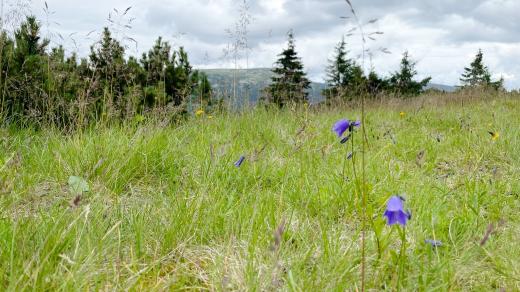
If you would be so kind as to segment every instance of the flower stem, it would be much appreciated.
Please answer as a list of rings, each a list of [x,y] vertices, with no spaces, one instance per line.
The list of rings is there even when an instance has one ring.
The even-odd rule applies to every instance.
[[[403,226],[401,232],[400,231],[401,239],[401,249],[399,257],[399,271],[398,275],[397,288],[396,290],[399,291],[401,286],[401,281],[403,280],[406,258],[406,227]]]

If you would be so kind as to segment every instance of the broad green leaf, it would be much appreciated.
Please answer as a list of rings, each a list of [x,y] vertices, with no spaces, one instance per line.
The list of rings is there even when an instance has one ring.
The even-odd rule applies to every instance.
[[[89,192],[90,190],[89,186],[86,180],[80,177],[76,176],[70,176],[68,180],[68,184],[71,191],[76,194],[80,194],[85,192]]]

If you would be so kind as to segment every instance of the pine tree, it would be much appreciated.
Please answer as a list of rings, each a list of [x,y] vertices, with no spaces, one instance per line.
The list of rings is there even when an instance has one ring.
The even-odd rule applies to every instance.
[[[44,117],[47,104],[47,93],[45,84],[48,78],[47,70],[46,51],[49,44],[49,40],[40,38],[40,25],[34,16],[29,16],[21,25],[19,29],[15,31],[14,38],[15,38],[13,54],[13,61],[9,69],[9,73],[6,81],[7,93],[11,109],[11,114],[15,116],[18,121],[28,118],[33,122],[41,122]]]
[[[171,99],[166,90],[166,74],[167,68],[172,67],[171,48],[168,42],[164,42],[160,36],[156,41],[154,46],[147,53],[143,53],[141,60],[141,63],[145,72],[145,79],[142,85],[144,89],[144,99],[147,106],[157,105],[162,106],[168,103]]]
[[[405,52],[401,61],[400,70],[396,72],[390,77],[389,81],[389,85],[397,94],[402,95],[408,96],[413,95],[417,95],[421,93],[426,85],[430,82],[431,78],[432,77],[428,77],[420,81],[415,81],[413,78],[417,75],[417,71],[415,70],[416,62],[412,60],[407,52]]]
[[[173,105],[178,106],[183,104],[192,94],[197,81],[192,78],[193,73],[193,69],[189,61],[187,53],[182,46],[181,48],[173,54],[170,65],[166,69],[166,91],[168,95],[172,97]]]
[[[188,99],[195,97],[202,103],[209,105],[211,101],[211,86],[207,77],[194,71],[189,61],[187,52],[182,48],[176,51],[171,49],[170,45],[159,38],[152,49],[139,60],[133,57],[125,58],[125,49],[119,41],[113,37],[109,29],[105,28],[99,41],[92,46],[90,55],[78,61],[76,54],[67,55],[63,47],[59,46],[48,51],[49,41],[41,36],[39,22],[33,17],[28,17],[12,35],[4,31],[0,31],[0,121],[29,126],[51,125],[66,128],[83,127],[106,115],[117,119],[133,118],[136,113],[142,113],[150,107],[175,108],[174,115],[185,113]]]
[[[476,87],[481,86],[486,87],[490,87],[498,90],[503,87],[503,78],[495,82],[491,81],[491,75],[487,66],[484,65],[483,60],[483,53],[480,48],[476,55],[474,60],[469,67],[465,67],[461,78],[460,79],[464,87]]]
[[[144,102],[146,106],[164,106],[168,104],[175,106],[181,106],[194,92],[199,81],[197,73],[193,70],[188,58],[187,52],[181,46],[178,51],[172,50],[168,42],[164,42],[160,36],[156,42],[153,48],[143,55],[140,61],[143,67],[145,74],[144,82],[142,84],[144,91]],[[182,112],[186,112],[184,108]]]
[[[267,100],[281,107],[291,102],[300,103],[308,100],[308,91],[311,82],[307,79],[306,74],[303,69],[303,65],[295,49],[294,37],[292,32],[288,32],[288,46],[279,56],[279,58],[275,64],[275,68],[272,70],[275,76],[272,79],[272,84],[268,87],[269,97]]]
[[[93,46],[91,47],[90,62],[98,80],[101,84],[104,91],[110,93],[113,98],[117,99],[124,95],[124,91],[126,86],[126,62],[124,58],[125,51],[124,48],[119,41],[113,38],[109,29],[105,27],[102,34],[102,38],[97,48]]]
[[[143,58],[141,59],[141,63],[146,71],[147,75],[146,80],[147,86],[156,85],[160,82],[164,80],[164,71],[167,66],[171,64],[171,48],[168,42],[164,42],[160,36],[156,41],[155,45],[147,54],[143,54]]]
[[[206,73],[202,72],[197,72],[196,76],[197,80],[197,83],[194,94],[201,104],[201,106],[210,107],[212,106],[212,102],[211,98],[212,92],[212,88],[210,82]]]
[[[14,42],[7,34],[3,29],[0,33],[0,122],[4,121],[12,115],[14,105],[13,104],[13,100],[11,100],[8,90],[9,87],[7,83],[10,75],[10,70],[12,66],[13,60],[13,52],[15,48]]]
[[[369,74],[366,81],[366,87],[367,91],[370,95],[375,96],[380,93],[383,92],[388,89],[388,83],[389,81],[385,78],[378,76],[376,72],[372,70]]]
[[[356,82],[354,74],[357,73],[355,68],[356,64],[353,60],[347,58],[346,42],[343,37],[341,41],[336,47],[333,59],[329,60],[329,64],[326,69],[327,79],[326,79],[328,87],[323,93],[327,99],[330,99],[338,97],[345,97],[347,89],[351,89]]]
[[[346,43],[343,37],[340,43],[336,46],[335,51],[335,55],[333,59],[329,61],[329,65],[326,70],[327,74],[327,84],[331,87],[344,87],[348,86],[352,76],[352,69],[354,65],[353,61],[347,58]]]

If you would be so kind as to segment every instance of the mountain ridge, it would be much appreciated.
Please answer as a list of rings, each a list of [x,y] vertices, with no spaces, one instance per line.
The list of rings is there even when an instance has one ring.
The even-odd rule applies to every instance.
[[[241,104],[248,103],[254,104],[260,99],[263,89],[270,85],[271,79],[274,75],[270,68],[251,68],[249,69],[238,69],[235,73],[235,69],[199,69],[200,72],[204,72],[208,77],[214,91],[220,96],[233,96],[233,86],[234,74],[236,74],[237,88],[236,96],[242,97],[237,103]],[[309,93],[309,102],[315,103],[325,100],[321,92],[328,87],[325,83],[321,82],[312,81]],[[429,83],[425,89],[434,89],[447,92],[452,92],[456,90],[455,86],[433,83]]]

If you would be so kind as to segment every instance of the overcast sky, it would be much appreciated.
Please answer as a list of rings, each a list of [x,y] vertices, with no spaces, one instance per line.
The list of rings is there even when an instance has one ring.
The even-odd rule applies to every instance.
[[[520,9],[520,0],[351,0],[363,24],[377,17],[377,22],[363,26],[366,33],[381,31],[383,35],[375,35],[376,40],[369,40],[367,46],[373,53],[372,61],[367,57],[365,63],[367,68],[373,66],[378,73],[386,75],[397,70],[402,53],[407,49],[417,62],[417,69],[421,77],[432,76],[435,83],[456,85],[464,67],[470,63],[479,48],[483,49],[486,63],[497,78],[503,76],[508,88],[520,88],[520,23],[517,19],[517,14]],[[230,41],[225,29],[233,29],[239,17],[239,7],[242,0],[94,0],[87,1],[67,0],[48,0],[50,15],[48,25],[44,11],[44,1],[34,0],[30,5],[33,12],[42,19],[45,33],[60,33],[65,40],[53,39],[64,44],[69,51],[76,50],[83,56],[98,36],[101,28],[109,24],[107,20],[110,12],[120,23],[118,37],[131,37],[137,41],[137,47],[130,41],[125,42],[131,47],[129,53],[135,55],[150,48],[157,36],[162,36],[176,46],[183,45],[188,51],[192,64],[199,68],[211,68],[232,67],[232,61],[222,53]],[[277,56],[286,45],[286,34],[289,29],[294,29],[297,49],[312,80],[323,81],[325,67],[335,45],[354,26],[353,19],[341,19],[351,15],[344,0],[249,0],[252,21],[249,27],[249,62],[240,60],[240,67],[271,67]],[[352,58],[357,58],[362,51],[359,34],[346,37]],[[130,5],[131,9],[124,17],[116,18],[115,8],[121,13]],[[6,0],[5,12],[11,9],[8,4],[25,0]],[[131,30],[123,27],[130,18],[134,18]],[[392,54],[381,53],[378,48],[387,48]]]

